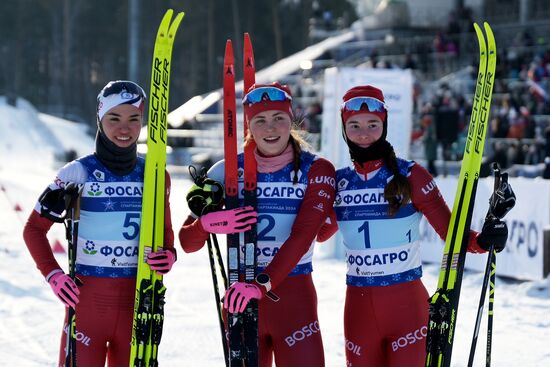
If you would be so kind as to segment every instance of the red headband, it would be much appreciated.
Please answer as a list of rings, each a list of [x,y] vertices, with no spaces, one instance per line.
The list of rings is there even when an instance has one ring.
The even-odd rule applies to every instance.
[[[284,112],[288,114],[293,119],[292,105],[290,100],[280,101],[274,101],[266,100],[257,103],[251,104],[246,103],[243,105],[244,111],[248,122],[256,115],[261,112],[271,110],[276,110]],[[291,97],[291,91],[286,85],[282,85],[276,82],[270,84],[255,84],[249,88],[248,93],[257,88],[266,87],[274,87],[280,89],[285,92]]]
[[[343,97],[343,103],[353,98],[360,97],[370,97],[375,98],[381,101],[381,102],[385,102],[383,92],[379,89],[369,85],[364,86],[358,86],[354,87],[347,91]],[[366,112],[367,111],[350,111],[341,109],[341,116],[343,124],[347,120],[354,115]],[[367,112],[369,113],[376,115],[383,121],[386,121],[387,112]]]

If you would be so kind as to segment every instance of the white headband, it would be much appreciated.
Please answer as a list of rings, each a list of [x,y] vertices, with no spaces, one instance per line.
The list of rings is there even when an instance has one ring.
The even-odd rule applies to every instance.
[[[130,104],[134,106],[143,111],[144,107],[144,97],[138,94],[133,94],[124,90],[120,93],[116,94],[112,94],[106,97],[99,95],[97,109],[98,123],[108,111],[115,107],[119,105],[126,104]]]

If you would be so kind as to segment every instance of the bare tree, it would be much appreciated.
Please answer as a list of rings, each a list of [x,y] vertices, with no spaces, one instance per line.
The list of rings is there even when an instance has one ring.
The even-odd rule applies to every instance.
[[[278,7],[279,2],[276,0],[271,0],[272,9],[272,23],[274,36],[274,40],[276,53],[276,60],[279,60],[283,58],[283,52],[282,39],[280,23],[279,18],[279,5]]]

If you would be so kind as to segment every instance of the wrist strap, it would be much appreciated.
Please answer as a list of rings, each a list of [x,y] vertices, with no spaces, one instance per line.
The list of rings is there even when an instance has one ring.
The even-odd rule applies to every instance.
[[[59,273],[63,273],[63,270],[61,269],[53,269],[45,278],[45,279],[49,284],[50,279],[56,274]]]

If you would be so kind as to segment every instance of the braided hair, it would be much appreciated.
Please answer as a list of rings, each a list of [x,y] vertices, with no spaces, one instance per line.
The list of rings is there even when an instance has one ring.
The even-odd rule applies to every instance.
[[[406,205],[411,200],[411,188],[407,177],[402,174],[399,169],[395,152],[392,147],[390,152],[386,154],[383,158],[384,163],[393,174],[393,179],[384,187],[384,196],[389,205],[388,214],[393,217],[398,212],[400,208]]]
[[[289,143],[293,149],[293,169],[294,173],[293,180],[293,185],[296,185],[298,182],[298,171],[300,170],[301,162],[301,154],[304,148],[309,147],[309,145],[302,136],[301,131],[293,128],[290,135],[289,139]]]

